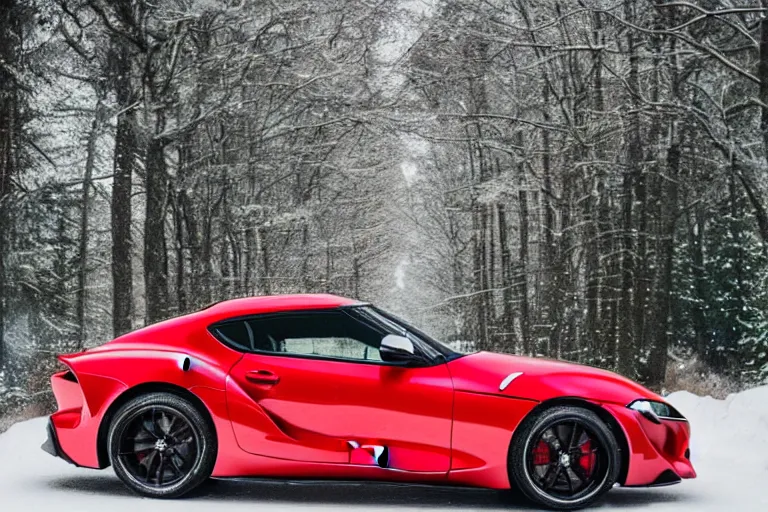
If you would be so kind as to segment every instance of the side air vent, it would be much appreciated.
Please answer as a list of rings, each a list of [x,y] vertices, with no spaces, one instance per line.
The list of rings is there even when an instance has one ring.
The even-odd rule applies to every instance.
[[[76,383],[78,382],[77,378],[72,371],[67,371],[62,377],[62,379],[72,382]]]
[[[390,461],[389,452],[389,448],[384,445],[381,449],[380,453],[375,454],[377,465],[382,468],[389,468]]]

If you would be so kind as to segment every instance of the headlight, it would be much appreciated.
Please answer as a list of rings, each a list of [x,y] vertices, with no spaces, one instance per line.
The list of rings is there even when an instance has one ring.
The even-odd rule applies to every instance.
[[[678,411],[668,404],[661,402],[646,400],[637,400],[626,406],[629,408],[639,412],[650,421],[657,424],[661,424],[661,419],[681,421],[685,421],[685,418]]]

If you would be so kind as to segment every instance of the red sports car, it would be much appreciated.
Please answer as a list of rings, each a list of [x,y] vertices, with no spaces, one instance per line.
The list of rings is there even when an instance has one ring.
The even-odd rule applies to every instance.
[[[573,509],[591,504],[616,483],[627,486],[668,485],[696,475],[688,457],[689,425],[679,412],[650,390],[610,372],[567,363],[491,353],[460,354],[394,316],[367,304],[331,295],[296,295],[237,299],[219,303],[198,312],[150,326],[83,353],[58,358],[68,369],[51,377],[59,409],[50,419],[45,450],[78,466],[93,468],[111,467],[130,489],[148,497],[171,498],[187,494],[209,478],[248,477],[359,479],[460,485],[500,489],[516,488],[541,505],[556,509]]]

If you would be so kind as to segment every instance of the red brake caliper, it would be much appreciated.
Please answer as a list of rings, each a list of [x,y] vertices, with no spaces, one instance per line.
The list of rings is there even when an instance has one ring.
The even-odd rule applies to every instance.
[[[581,447],[582,456],[579,462],[581,466],[584,470],[586,472],[587,476],[591,476],[591,474],[594,469],[596,456],[592,451],[591,444],[591,440],[587,440]]]
[[[534,465],[546,465],[551,462],[550,449],[548,444],[544,441],[540,440],[536,446],[533,451],[533,461]]]

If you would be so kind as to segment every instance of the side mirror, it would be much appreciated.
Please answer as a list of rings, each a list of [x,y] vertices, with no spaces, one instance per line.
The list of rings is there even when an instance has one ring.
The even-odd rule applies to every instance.
[[[380,348],[380,355],[383,361],[394,363],[419,363],[423,361],[421,357],[416,354],[413,343],[408,338],[401,336],[390,334],[383,338]]]

